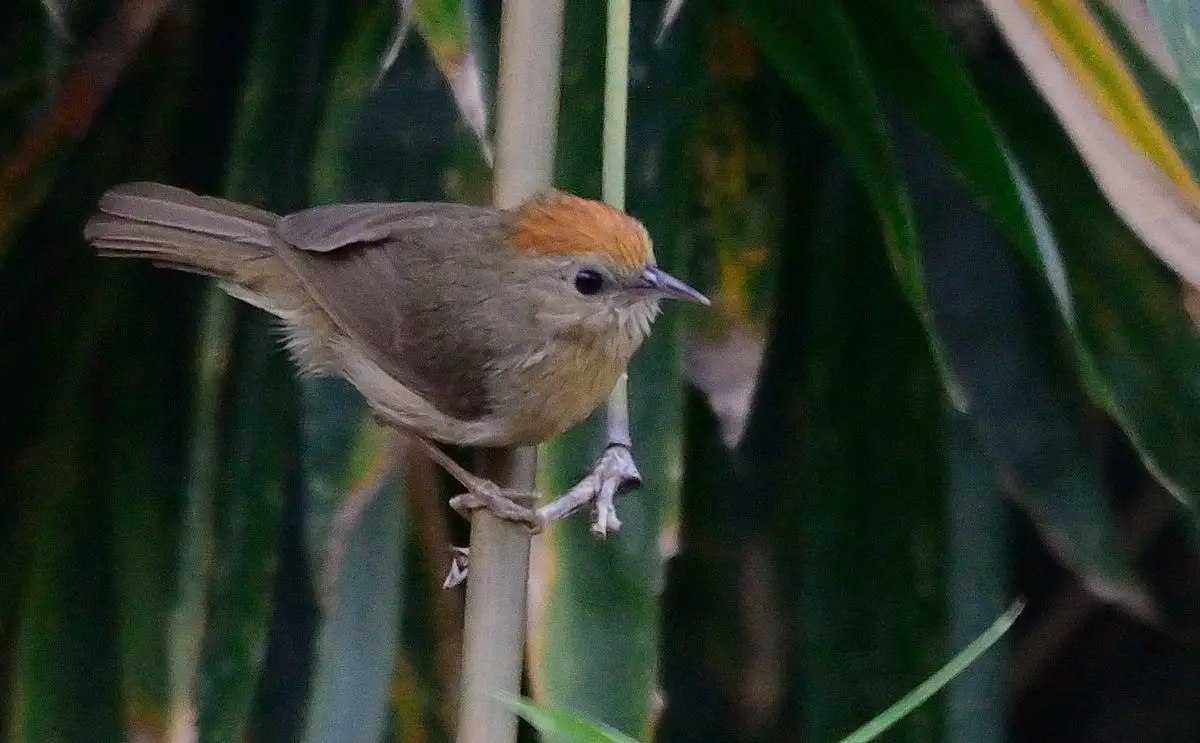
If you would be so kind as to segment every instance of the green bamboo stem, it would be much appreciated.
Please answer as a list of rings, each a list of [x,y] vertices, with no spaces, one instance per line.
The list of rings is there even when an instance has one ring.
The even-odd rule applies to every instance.
[[[630,0],[608,0],[607,14],[602,169],[602,198],[607,203],[624,211],[625,205],[629,46],[630,42]],[[619,443],[631,446],[628,404],[628,375],[622,374],[608,400],[606,408],[608,437],[606,444]]]
[[[461,689],[457,737],[459,743],[515,743],[517,734],[517,716],[501,699],[519,694],[526,625],[530,537],[524,527],[498,520],[482,509],[473,516],[471,534],[471,577],[467,583]],[[556,143],[563,16],[563,0],[505,0],[502,7],[496,130],[495,206],[508,209],[552,184]],[[482,474],[498,483],[523,490],[536,488],[536,450],[528,448],[490,453]]]
[[[605,202],[619,209],[625,209],[626,154],[629,50],[630,42],[630,0],[609,0],[607,12],[603,138],[602,197]]]

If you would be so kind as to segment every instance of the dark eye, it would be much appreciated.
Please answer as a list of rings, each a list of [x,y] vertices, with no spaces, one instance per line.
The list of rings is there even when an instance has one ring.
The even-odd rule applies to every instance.
[[[599,293],[602,289],[604,285],[604,279],[600,273],[590,269],[583,269],[578,272],[575,278],[575,287],[581,294],[590,296]]]

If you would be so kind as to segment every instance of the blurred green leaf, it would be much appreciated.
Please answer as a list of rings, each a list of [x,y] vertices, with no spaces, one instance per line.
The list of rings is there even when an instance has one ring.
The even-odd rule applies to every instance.
[[[190,730],[195,724],[197,708],[198,672],[204,642],[209,596],[209,582],[216,556],[214,511],[221,455],[220,409],[225,381],[230,369],[230,348],[226,339],[233,332],[234,308],[232,301],[214,286],[208,286],[205,294],[197,347],[196,386],[192,409],[190,450],[187,465],[187,480],[183,490],[184,505],[180,521],[174,604],[169,627],[169,674],[172,726]]]
[[[1038,44],[1047,44],[1056,64],[1061,64],[1074,85],[1109,127],[1113,129],[1123,143],[1151,162],[1156,170],[1178,190],[1178,195],[1195,204],[1200,198],[1200,188],[1172,143],[1121,55],[1119,48],[1105,32],[1103,23],[1089,10],[1088,0],[1036,0],[1019,12],[1029,12],[1031,34],[1038,34]],[[1030,74],[1039,79],[1050,72],[1049,66],[1031,56],[1032,45],[1024,49],[1024,63],[1033,65]],[[1063,118],[1059,121],[1084,141],[1094,136],[1079,128],[1076,122]],[[998,21],[1005,17],[997,11],[1008,10],[1010,1],[988,0]],[[1042,92],[1058,105],[1066,103],[1066,98],[1059,98],[1051,88],[1043,87]],[[1089,156],[1090,165],[1095,167],[1099,161]]]
[[[924,282],[919,234],[911,210],[910,199],[895,157],[882,108],[871,83],[865,57],[843,5],[833,0],[811,0],[798,5],[780,0],[739,0],[738,6],[766,56],[785,78],[805,99],[844,148],[861,177],[874,206],[897,279],[925,333],[946,390],[957,407],[965,407],[968,403],[959,385],[934,324]]]
[[[57,395],[6,472],[5,493],[22,495],[20,522],[26,529],[23,586],[15,640],[8,728],[3,734],[14,743],[86,739],[118,740],[124,733],[120,702],[120,631],[114,579],[112,534],[115,514],[103,497],[103,433],[97,425],[105,400],[94,386],[104,360],[99,352],[113,336],[113,322],[129,284],[113,269],[96,274],[77,273],[68,281],[66,306],[76,311],[54,322],[64,341],[60,371],[54,375]]]
[[[155,171],[168,158],[177,121],[174,115],[179,67],[140,70],[131,80],[141,94],[97,123],[97,138],[81,142],[78,166],[26,226],[0,276],[4,288],[0,311],[0,387],[21,392],[9,396],[0,458],[1,550],[0,587],[0,678],[0,731],[39,740],[74,740],[123,735],[163,740],[168,726],[167,634],[187,409],[177,403],[191,394],[188,357],[195,336],[185,283],[144,281],[154,268],[100,260],[79,248],[79,214],[99,187],[131,168]],[[105,143],[116,132],[139,144],[128,149]],[[1,116],[30,116],[18,99]],[[50,84],[52,71],[47,67],[39,84]]]
[[[562,743],[637,743],[637,741],[604,724],[593,721],[584,716],[561,709],[535,703],[529,700],[513,698],[503,700],[523,718],[550,740]]]
[[[968,643],[988,621],[1004,608],[1010,589],[1008,562],[1010,539],[1006,508],[995,465],[979,437],[974,424],[965,413],[951,412],[947,423],[946,473],[949,490],[947,528],[947,581],[948,647],[959,647]],[[998,651],[976,661],[950,686],[944,706],[948,739],[987,743],[1004,743],[1006,735],[1010,643],[1003,643]]]
[[[748,528],[757,515],[769,520],[768,509],[750,492],[729,448],[723,443],[717,418],[695,390],[686,391],[684,469],[681,487],[679,549],[667,562],[662,600],[661,684],[668,702],[655,727],[656,741],[721,741],[742,739],[749,730],[771,739],[760,727],[762,721],[729,714],[743,701],[751,701],[751,710],[770,709],[783,685],[781,670],[785,660],[772,652],[780,645],[752,643],[779,630],[773,598],[762,603],[754,601],[770,594],[771,576],[752,570],[765,554],[770,540]],[[765,591],[745,589],[748,584]]]
[[[220,448],[220,470],[213,505],[215,527],[213,535],[214,557],[209,586],[204,642],[198,671],[197,718],[198,741],[226,741],[238,737],[246,724],[264,656],[266,633],[271,613],[270,595],[277,558],[278,530],[283,499],[295,396],[290,361],[280,352],[269,320],[238,307],[228,377],[225,381],[223,405],[230,415],[223,421]]]
[[[1109,0],[1088,0],[1088,7],[1118,51],[1129,72],[1134,78],[1148,104],[1169,136],[1174,147],[1189,166],[1194,176],[1200,173],[1200,135],[1188,104],[1175,82],[1164,75],[1138,44],[1130,29],[1126,27]],[[1145,31],[1158,37],[1158,31],[1148,22]]]
[[[369,464],[364,472],[353,472],[344,481],[346,495],[326,548],[337,561],[325,570],[339,570],[334,584],[324,586],[326,608],[317,643],[317,656],[303,741],[318,743],[335,740],[347,743],[378,743],[384,732],[400,629],[402,517],[402,494],[396,484],[394,436],[368,420],[366,435],[358,437],[355,458]],[[340,440],[353,440],[344,427],[323,427],[319,436]],[[390,459],[390,466],[378,466]]]
[[[491,164],[492,152],[488,136],[488,108],[478,55],[472,45],[472,20],[468,5],[460,0],[413,0],[414,20],[436,63],[449,84],[462,117],[478,140],[485,160]]]
[[[871,721],[840,741],[840,743],[866,743],[877,738],[925,702],[966,669],[1003,637],[1023,610],[1025,602],[1017,602],[994,622],[986,631],[968,645],[934,674]]]
[[[1190,0],[1147,0],[1156,27],[1176,64],[1179,89],[1190,104],[1194,123],[1200,127],[1200,7]]]
[[[364,108],[381,94],[373,95],[373,78],[380,48],[386,39],[390,22],[385,3],[374,2],[361,18],[333,61],[328,92],[322,118],[316,129],[316,140],[311,171],[312,202],[321,204],[354,199],[356,190],[363,188],[361,171],[369,163],[363,158],[348,157],[348,149],[360,138]],[[381,164],[367,170],[372,173],[383,168]]]
[[[245,729],[264,660],[266,634],[271,615],[271,597],[286,476],[294,466],[296,388],[293,367],[278,344],[273,320],[256,309],[235,304],[232,337],[209,339],[216,345],[201,353],[229,353],[231,360],[221,399],[228,413],[220,421],[218,478],[214,484],[214,555],[197,689],[198,741],[226,741],[240,736]],[[296,208],[309,201],[305,186],[314,123],[323,100],[330,14],[318,4],[300,11],[291,3],[273,0],[259,6],[224,189],[229,198],[282,211]]]
[[[914,192],[920,194],[915,211],[931,236],[926,244],[927,274],[934,308],[950,355],[974,404],[968,414],[1009,497],[1029,514],[1054,552],[1100,595],[1119,601],[1136,613],[1145,613],[1148,600],[1121,550],[1101,463],[1082,404],[1085,399],[1070,352],[1061,346],[1061,315],[1044,290],[1044,272],[1030,269],[974,200],[933,145],[899,122],[895,134]],[[1034,193],[1027,189],[1023,192],[1031,219],[1040,225],[1046,220]],[[1038,244],[1056,261],[1060,260],[1053,238],[1046,229]]]
[[[476,137],[484,159],[490,164],[493,156],[488,136],[488,107],[480,65],[480,56],[475,48],[474,28],[477,24],[470,5],[459,0],[398,0],[395,30],[376,79],[377,84],[396,61],[411,25],[415,24],[424,40],[435,63],[449,85],[462,118]]]
[[[689,124],[685,172],[697,216],[687,228],[697,275],[693,282],[712,299],[713,306],[689,316],[694,333],[686,340],[685,369],[688,383],[704,391],[721,421],[724,441],[733,447],[742,433],[765,344],[764,338],[774,306],[774,288],[778,272],[781,215],[776,208],[783,178],[777,132],[780,97],[765,72],[749,32],[728,7],[702,5],[695,21],[683,18],[671,44],[693,42],[702,48],[688,56],[701,57],[691,75],[703,80],[704,89],[688,95],[699,112]],[[690,22],[703,26],[699,34],[685,35]]]
[[[361,741],[375,743],[381,739],[387,719],[394,663],[399,641],[402,570],[402,494],[399,487],[394,434],[372,422],[358,393],[342,379],[316,378],[303,381],[303,422],[300,451],[307,494],[309,560],[317,594],[323,607],[303,736],[305,741]]]
[[[844,6],[859,35],[870,74],[878,80],[881,87],[904,104],[904,111],[913,116],[932,135],[991,212],[1002,230],[1033,260],[1038,260],[1032,233],[1008,165],[999,131],[993,126],[944,31],[938,25],[927,5],[917,0],[866,0]]]
[[[740,449],[751,493],[764,499],[771,512],[785,623],[795,654],[787,669],[800,733],[805,739],[832,740],[911,689],[934,669],[943,644],[944,557],[943,398],[927,347],[893,280],[870,215],[870,204],[845,166],[820,175],[821,194],[812,206],[812,235],[786,254],[779,295],[803,298],[790,312],[779,314],[771,337],[750,423]],[[936,741],[943,728],[938,710],[924,708],[905,721],[894,740]]]
[[[1018,160],[1027,168],[1031,182],[1040,197],[1065,268],[1080,334],[1094,355],[1083,362],[1093,366],[1107,393],[1099,402],[1129,436],[1149,470],[1181,501],[1193,503],[1200,490],[1200,463],[1192,454],[1200,444],[1200,395],[1197,381],[1200,368],[1200,342],[1180,302],[1179,282],[1111,211],[1079,157],[1075,154],[1045,104],[1029,88],[1007,82],[990,69],[984,77],[986,95],[998,104],[991,107],[1005,131],[1022,134],[1011,139]]]
[[[908,0],[889,2],[870,1],[847,7],[865,40],[872,71],[939,144],[951,162],[961,171],[1003,230],[1035,268],[1058,305],[1063,327],[1073,342],[1086,387],[1102,405],[1112,405],[1107,380],[1096,378],[1092,360],[1095,351],[1078,331],[1075,309],[1053,235],[1040,227],[1046,221],[1036,193],[1027,187],[1020,166],[1008,156],[1001,133],[994,125],[945,36],[924,5]],[[1045,453],[1070,448],[1077,463],[1092,459],[1083,450],[1082,422],[1068,423],[1053,395],[1041,398],[1040,413],[1035,398],[1024,397],[1025,406],[1042,424],[1029,429],[1050,433],[1036,446],[1006,422],[1002,410],[1017,410],[1010,405],[1000,409],[983,400],[982,421],[990,446],[1009,476],[1017,477],[1018,500],[1031,514],[1060,553],[1105,585],[1092,584],[1099,592],[1144,606],[1144,598],[1120,555],[1109,517],[1096,520],[1097,511],[1108,514],[1095,467],[1066,467],[1058,477],[1020,451]],[[950,354],[962,378],[969,374],[958,365],[976,363],[981,356],[965,349],[963,354]],[[949,225],[938,226],[921,219],[928,235],[941,234]],[[972,401],[980,390],[963,380]],[[1040,318],[1037,327],[1056,326],[1051,318]],[[1046,355],[1025,352],[1018,358],[1035,359]],[[1073,435],[1063,436],[1063,424],[1075,429]],[[914,191],[924,193],[921,184],[913,182]],[[930,206],[937,209],[938,199],[929,197]],[[1028,381],[1018,388],[1029,390]]]
[[[155,311],[134,310],[106,351],[124,362],[122,372],[108,377],[112,389],[107,393],[112,409],[104,424],[110,449],[102,460],[110,469],[114,518],[114,578],[119,605],[123,714],[129,735],[157,742],[167,740],[170,718],[168,640],[175,589],[173,581],[176,568],[183,469],[183,426],[188,408],[176,408],[173,401],[187,398],[191,392],[190,378],[181,375],[193,337],[191,333],[171,332],[169,317],[147,282],[130,283],[129,299],[130,307],[152,307]],[[139,280],[151,269],[144,266],[121,266]],[[146,394],[158,387],[164,394]]]
[[[62,39],[55,36],[49,25],[49,17],[43,14],[26,24],[11,24],[5,29],[0,29],[0,152],[5,157],[16,148],[25,135],[30,121],[39,106],[46,103],[49,85],[56,78],[54,63],[62,53]]]

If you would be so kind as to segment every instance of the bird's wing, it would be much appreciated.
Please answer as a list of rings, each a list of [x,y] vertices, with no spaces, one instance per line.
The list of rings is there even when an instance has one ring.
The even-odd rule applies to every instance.
[[[367,203],[326,205],[314,207],[285,216],[278,222],[277,229],[279,235],[290,245],[305,251],[327,253],[347,246],[380,241],[396,235],[424,231],[437,224],[496,219],[500,213],[490,208],[472,205],[419,202],[399,203]]]
[[[435,405],[443,413],[465,421],[479,420],[492,412],[485,375],[491,355],[489,329],[465,319],[470,313],[471,292],[495,292],[489,282],[500,280],[486,265],[504,235],[503,213],[491,209],[462,205],[408,203],[321,206],[285,217],[279,222],[278,233],[285,243],[279,253],[308,288],[317,304],[390,376]],[[467,288],[459,278],[467,269],[480,278]]]

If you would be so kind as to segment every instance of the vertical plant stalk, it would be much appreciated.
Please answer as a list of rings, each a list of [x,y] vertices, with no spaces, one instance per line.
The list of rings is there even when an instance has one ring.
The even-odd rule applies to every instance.
[[[517,717],[500,699],[519,694],[526,625],[530,537],[524,527],[502,521],[481,509],[473,514],[471,533],[471,577],[467,584],[463,648],[462,687],[457,736],[459,743],[514,743],[517,735]],[[502,7],[496,128],[496,162],[493,199],[498,208],[510,208],[552,184],[557,128],[563,16],[563,0],[504,0]],[[533,491],[536,478],[536,449],[529,448],[488,453],[482,474],[502,485]]]
[[[607,10],[602,169],[602,199],[615,208],[625,210],[625,200],[629,49],[630,45],[630,0],[608,0]],[[618,443],[631,446],[628,403],[628,374],[621,374],[607,402],[607,444]]]
[[[197,368],[198,379],[188,481],[181,533],[179,561],[176,573],[177,595],[168,630],[170,714],[169,740],[173,743],[185,743],[197,737],[197,679],[202,649],[208,600],[208,584],[213,566],[215,538],[213,527],[215,477],[219,474],[219,410],[222,386],[230,366],[229,339],[233,331],[234,313],[233,300],[213,285],[207,288]]]
[[[628,74],[630,39],[630,0],[608,0],[607,14],[602,169],[602,199],[615,208],[625,210],[626,155],[628,92]]]

